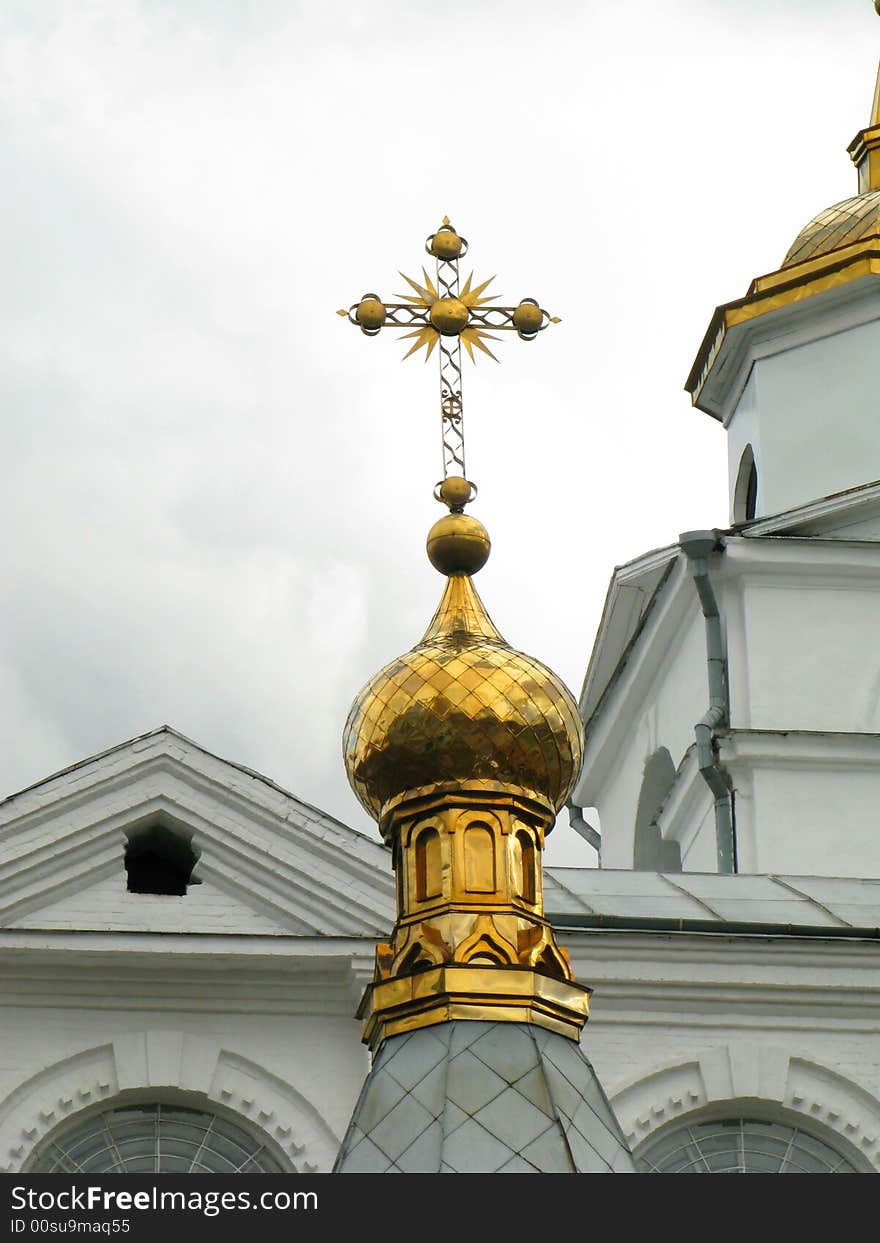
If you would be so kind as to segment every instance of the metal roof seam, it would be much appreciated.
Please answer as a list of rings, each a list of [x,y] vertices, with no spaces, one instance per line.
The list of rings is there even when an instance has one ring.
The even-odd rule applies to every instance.
[[[774,875],[770,878],[775,882],[799,897],[809,902],[821,910],[838,924],[844,927],[851,927],[848,921],[844,920],[828,907],[812,895],[805,893],[783,878],[777,875]]]
[[[591,907],[582,897],[559,879],[558,871],[562,869],[556,869],[549,876],[553,883],[561,889],[575,902],[582,906],[586,911],[592,915],[597,915],[595,908]]]
[[[671,880],[668,874],[658,873],[665,882],[678,892],[690,898],[710,913],[714,919],[723,921],[723,916],[708,903],[683,885],[677,884]]]

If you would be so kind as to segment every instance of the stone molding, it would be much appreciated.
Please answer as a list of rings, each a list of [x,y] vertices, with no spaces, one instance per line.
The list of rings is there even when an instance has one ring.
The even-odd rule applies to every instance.
[[[718,351],[713,354],[700,381],[699,399],[694,404],[727,427],[736,411],[738,403],[755,363],[784,351],[788,351],[874,321],[879,317],[880,292],[876,277],[869,275],[783,307],[774,312],[766,312],[721,334],[717,341]],[[712,331],[711,325],[701,353]]]
[[[844,1142],[844,1151],[855,1148],[868,1168],[880,1173],[880,1100],[869,1091],[827,1067],[791,1054],[782,1047],[756,1043],[751,1045],[726,1045],[707,1049],[696,1058],[669,1065],[635,1081],[611,1096],[611,1101],[630,1146],[635,1149],[659,1129],[675,1121],[686,1122],[691,1115],[745,1111],[757,1107],[760,1115],[766,1113],[768,1104],[815,1122]]]
[[[330,1170],[340,1142],[320,1113],[305,1097],[266,1068],[208,1038],[172,1029],[162,1029],[124,1035],[112,1042],[77,1052],[55,1063],[18,1086],[0,1105],[0,1172],[10,1173],[22,1170],[39,1144],[57,1127],[86,1109],[161,1100],[171,1092],[172,1103],[188,1104],[179,1094],[192,1095],[192,1108],[218,1107],[261,1135],[292,1172],[307,1173]]]

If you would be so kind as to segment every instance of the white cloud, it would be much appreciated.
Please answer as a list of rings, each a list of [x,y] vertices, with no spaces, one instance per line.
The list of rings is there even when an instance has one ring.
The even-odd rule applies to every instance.
[[[495,548],[479,586],[502,632],[580,687],[611,567],[688,529],[726,523],[723,431],[690,408],[681,386],[715,304],[743,293],[753,275],[773,268],[810,215],[855,189],[843,147],[867,116],[878,26],[866,0],[826,3],[506,4],[195,3],[79,2],[8,6],[0,18],[4,185],[0,482],[5,531],[0,663],[5,670],[4,734],[27,740],[0,753],[0,785],[7,791],[164,720],[365,829],[341,768],[338,736],[353,693],[379,665],[418,639],[442,586],[423,558],[423,537],[437,513],[430,491],[440,471],[434,365],[401,364],[394,339],[366,340],[332,314],[372,288],[388,296],[423,262],[422,241],[447,211],[470,240],[473,263],[507,298],[535,295],[564,321],[532,345],[505,341],[501,367],[488,363],[465,374],[468,462]]]

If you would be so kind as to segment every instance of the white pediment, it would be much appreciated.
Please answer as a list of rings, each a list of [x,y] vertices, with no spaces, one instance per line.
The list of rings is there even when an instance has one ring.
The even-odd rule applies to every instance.
[[[0,803],[0,927],[78,931],[210,932],[375,938],[388,933],[396,915],[390,856],[385,848],[289,794],[261,776],[212,755],[166,726],[70,768]],[[190,838],[198,859],[185,897],[128,893],[124,860],[129,831],[153,822],[171,826]]]
[[[215,882],[190,885],[185,897],[131,893],[127,891],[125,870],[115,865],[109,873],[89,884],[62,886],[56,899],[31,907],[27,914],[13,915],[7,924],[17,929],[56,931],[106,930],[115,932],[192,933],[234,935],[307,935],[312,930],[293,918],[273,917],[259,909],[259,900],[246,893],[231,893]]]

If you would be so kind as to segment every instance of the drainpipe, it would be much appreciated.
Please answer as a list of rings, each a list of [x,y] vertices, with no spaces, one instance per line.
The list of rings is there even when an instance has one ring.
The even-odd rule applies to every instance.
[[[599,862],[601,867],[601,835],[595,828],[586,821],[583,815],[583,809],[574,803],[571,798],[565,803],[569,816],[570,826],[595,849],[599,857]]]
[[[718,869],[719,873],[731,874],[736,872],[736,847],[729,776],[718,761],[714,743],[716,729],[729,723],[729,708],[725,662],[723,653],[720,616],[717,602],[709,575],[709,555],[722,546],[717,531],[689,531],[680,535],[679,544],[687,557],[705,621],[709,696],[709,709],[694,728],[699,770],[713,795]]]

